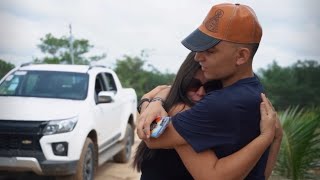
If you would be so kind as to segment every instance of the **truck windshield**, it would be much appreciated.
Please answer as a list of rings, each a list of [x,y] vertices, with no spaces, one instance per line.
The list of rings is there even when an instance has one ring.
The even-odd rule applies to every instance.
[[[19,96],[34,97],[55,98],[68,99],[81,100],[85,99],[87,95],[88,83],[88,74],[82,73],[65,72],[51,71],[26,71],[18,70],[6,77],[0,85],[0,96]]]

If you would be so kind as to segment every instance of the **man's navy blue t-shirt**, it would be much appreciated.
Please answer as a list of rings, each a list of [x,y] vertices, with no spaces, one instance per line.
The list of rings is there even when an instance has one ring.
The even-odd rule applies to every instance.
[[[231,85],[220,90],[213,91],[208,94],[199,102],[190,109],[180,113],[172,117],[172,122],[175,129],[193,148],[197,153],[209,149],[214,150],[218,158],[224,157],[233,153],[242,148],[260,134],[260,113],[261,93],[263,92],[263,88],[257,77],[253,77],[249,78],[243,79]],[[246,179],[265,179],[264,174],[266,164],[268,155],[268,151],[266,151]]]

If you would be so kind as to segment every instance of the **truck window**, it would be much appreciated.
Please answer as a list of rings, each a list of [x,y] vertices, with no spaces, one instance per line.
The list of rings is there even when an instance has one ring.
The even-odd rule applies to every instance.
[[[95,92],[96,96],[100,93],[98,92],[105,91],[107,90],[106,85],[103,78],[103,74],[101,73],[100,73],[96,76],[95,85]]]
[[[104,73],[105,80],[107,87],[107,91],[114,91],[116,92],[117,90],[115,82],[113,77],[112,74],[108,73]]]
[[[88,81],[88,75],[83,73],[60,72],[56,71],[16,71],[7,77],[0,85],[0,95],[5,96],[19,96],[36,97],[55,98],[68,99],[81,100],[85,99],[87,95]]]

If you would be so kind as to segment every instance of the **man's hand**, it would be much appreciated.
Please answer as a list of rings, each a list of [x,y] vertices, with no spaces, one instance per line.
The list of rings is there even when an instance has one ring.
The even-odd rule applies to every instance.
[[[160,101],[152,101],[154,102],[150,102],[148,106],[143,108],[142,107],[142,112],[139,117],[138,119],[137,132],[139,138],[143,140],[145,140],[149,138],[151,133],[150,130],[150,126],[153,121],[159,116],[167,116],[167,113],[162,106],[162,102]],[[158,97],[161,99],[165,99],[167,96],[170,90],[170,86],[164,85],[160,85],[162,86],[158,86],[143,96],[143,97],[151,99]]]
[[[153,102],[149,103],[148,107],[145,109],[138,119],[137,132],[139,138],[143,140],[150,138],[150,126],[153,121],[159,116],[167,116],[167,113],[162,106],[162,102],[158,101]]]

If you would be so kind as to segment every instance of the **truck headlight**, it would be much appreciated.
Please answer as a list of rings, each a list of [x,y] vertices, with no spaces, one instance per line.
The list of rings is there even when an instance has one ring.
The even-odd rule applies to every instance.
[[[72,118],[60,120],[55,120],[49,121],[49,122],[44,129],[43,132],[44,135],[49,135],[61,133],[69,132],[73,130],[76,124],[78,119],[77,117],[74,117]]]

